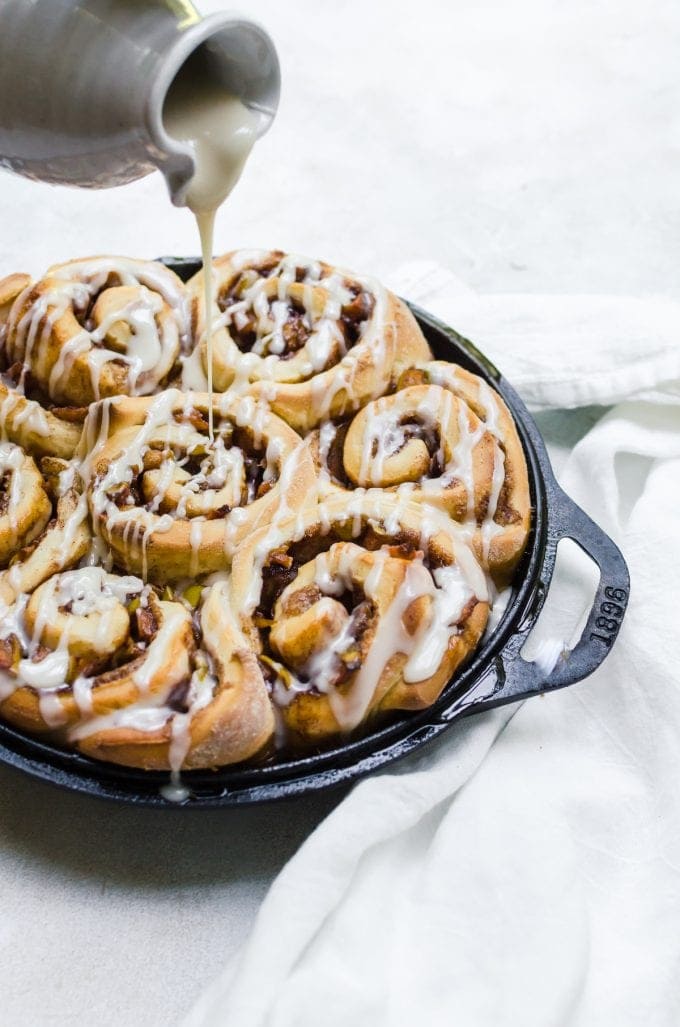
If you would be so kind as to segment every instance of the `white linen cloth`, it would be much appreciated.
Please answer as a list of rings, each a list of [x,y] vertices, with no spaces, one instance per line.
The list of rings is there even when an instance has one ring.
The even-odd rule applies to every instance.
[[[420,263],[407,268],[388,283],[470,337],[510,378],[533,408],[546,411],[596,405],[612,408],[589,412],[593,426],[566,457],[566,445],[553,447],[563,486],[623,548],[633,578],[630,607],[618,642],[606,662],[588,681],[545,697],[461,721],[434,744],[388,771],[360,783],[305,842],[274,883],[261,908],[249,941],[190,1013],[186,1027],[233,1024],[242,1027],[454,1025],[458,1026],[669,1027],[680,1019],[680,621],[677,608],[680,553],[680,305],[669,301],[591,296],[475,296],[438,267]],[[546,632],[570,629],[588,596],[579,595],[575,567],[561,560],[560,588]],[[540,420],[550,439],[570,431],[570,419],[559,412]]]

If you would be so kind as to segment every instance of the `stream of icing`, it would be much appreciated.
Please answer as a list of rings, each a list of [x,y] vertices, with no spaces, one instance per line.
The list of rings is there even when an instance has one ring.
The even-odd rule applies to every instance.
[[[216,213],[237,182],[256,138],[257,116],[211,76],[195,75],[191,60],[182,68],[170,87],[164,103],[163,118],[167,130],[172,137],[188,144],[194,153],[195,173],[188,186],[185,202],[195,216],[199,233],[203,266],[207,380],[209,397],[208,418],[210,440],[214,441],[213,384],[213,322],[214,312],[213,267],[214,229]],[[167,798],[177,801],[187,797],[178,779],[179,766],[173,766],[173,779],[165,794]],[[171,756],[181,748],[173,746]]]
[[[163,118],[166,129],[172,137],[189,145],[195,159],[195,172],[187,188],[185,203],[195,216],[199,232],[204,273],[204,296],[208,391],[212,401],[213,385],[213,244],[216,213],[236,184],[256,139],[258,116],[208,74],[197,74],[194,63],[190,60],[180,71],[171,85],[164,103]],[[213,412],[211,403],[209,409],[209,435],[213,439]]]

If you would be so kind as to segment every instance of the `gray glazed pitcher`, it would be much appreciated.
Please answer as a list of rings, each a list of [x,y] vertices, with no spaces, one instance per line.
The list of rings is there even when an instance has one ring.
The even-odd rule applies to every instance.
[[[218,76],[228,90],[261,115],[260,136],[269,127],[278,106],[280,77],[277,55],[269,36],[257,24],[227,12],[202,18],[189,0],[0,0],[0,166],[45,182],[101,188],[125,184],[158,168],[164,173],[174,202],[182,205],[186,186],[195,171],[192,149],[166,135],[162,119],[163,100],[175,75],[191,55],[192,65]]]

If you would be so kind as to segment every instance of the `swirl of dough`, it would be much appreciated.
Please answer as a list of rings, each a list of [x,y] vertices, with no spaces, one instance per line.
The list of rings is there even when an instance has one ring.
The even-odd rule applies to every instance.
[[[21,448],[11,443],[0,443],[0,567],[6,567],[12,557],[41,533],[51,516],[52,506],[41,475],[32,457],[25,454]]]
[[[0,605],[11,606],[23,595],[28,596],[46,580],[61,571],[71,568],[87,555],[90,550],[92,540],[86,500],[78,487],[70,486],[57,498],[55,515],[48,522],[41,534],[15,554],[7,568],[0,572]]]
[[[228,567],[233,548],[278,509],[297,510],[313,495],[315,478],[311,458],[295,432],[252,397],[223,398],[214,401],[215,438],[208,435],[208,396],[199,394],[184,395],[170,390],[146,405],[121,403],[109,424],[112,434],[95,455],[89,494],[95,529],[112,549],[117,562],[131,572],[161,583],[204,574]]]
[[[186,296],[183,284],[173,271],[158,263],[113,257],[94,257],[51,267],[42,280],[28,285],[16,296],[6,321],[4,347],[8,363],[21,362],[47,397],[57,403],[83,407],[101,397],[120,395],[149,395],[164,385],[175,366],[188,333]]]
[[[86,566],[54,575],[6,613],[0,646],[0,709],[6,720],[33,732],[57,732],[58,737],[78,742],[77,734],[93,718],[114,715],[142,700],[160,706],[174,689],[189,679],[195,644],[190,613],[181,603],[159,600],[153,590],[136,577],[111,574],[100,567]]]
[[[390,497],[371,495],[333,496],[320,506],[255,533],[235,556],[232,571],[232,607],[266,674],[275,703],[292,745],[317,744],[352,731],[381,712],[396,709],[420,709],[433,703],[456,670],[472,653],[485,627],[488,613],[487,583],[482,570],[452,522],[441,514]]]
[[[308,439],[321,480],[321,492],[377,488],[393,492],[415,502],[438,507],[467,530],[478,558],[499,582],[509,580],[524,550],[529,532],[531,508],[526,461],[514,422],[501,397],[478,377],[456,366],[438,360],[403,372],[391,393],[370,403],[350,419],[326,424]]]
[[[304,431],[325,420],[359,408],[364,402],[387,391],[390,376],[416,361],[429,359],[429,347],[407,306],[373,279],[362,278],[324,263],[275,251],[245,251],[229,254],[214,261],[215,299],[212,343],[214,380],[217,390],[250,385],[251,393],[270,402],[271,409],[297,430]],[[203,302],[203,271],[187,285],[192,301],[194,333],[203,365],[207,369],[208,349]]]
[[[99,759],[150,769],[174,771],[224,766],[250,759],[268,748],[274,733],[274,716],[266,685],[255,658],[230,612],[227,580],[220,580],[204,588],[194,615],[194,623],[200,631],[201,647],[193,651],[189,672],[179,686],[169,687],[162,692],[146,690],[124,708],[87,719],[71,731],[71,737],[82,751]]]
[[[27,397],[11,383],[0,380],[0,436],[23,447],[30,454],[37,457],[48,455],[70,460],[76,452],[81,437],[81,425],[72,423],[44,408],[38,402]]]

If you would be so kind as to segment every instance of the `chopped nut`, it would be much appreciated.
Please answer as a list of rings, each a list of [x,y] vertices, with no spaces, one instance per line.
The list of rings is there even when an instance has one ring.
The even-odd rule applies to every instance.
[[[265,482],[263,481],[258,487],[256,494],[256,498],[260,498],[269,492],[273,487],[273,482]]]
[[[297,616],[304,612],[317,602],[318,602],[322,595],[321,590],[315,585],[310,585],[299,589],[287,598],[282,610],[283,614],[290,617]]]
[[[263,675],[268,682],[272,684],[278,679],[287,687],[291,686],[293,679],[292,674],[281,664],[266,655],[259,655],[258,661],[262,667]]]
[[[274,620],[270,618],[266,618],[262,616],[256,616],[252,619],[254,626],[261,629],[273,627]]]
[[[203,589],[201,584],[193,584],[184,591],[183,596],[186,602],[194,609],[199,605]]]
[[[144,471],[159,469],[164,461],[168,459],[171,455],[168,451],[161,451],[153,449],[149,449],[144,453],[143,462]]]
[[[378,550],[385,544],[386,536],[385,531],[380,531],[373,525],[369,523],[362,538],[361,543],[366,550],[373,551]]]
[[[352,646],[345,651],[338,654],[339,658],[348,672],[353,672],[359,669],[362,663],[362,656],[360,651],[356,646]]]
[[[414,551],[412,547],[407,543],[398,543],[400,544],[386,545],[382,547],[383,551],[389,552],[390,557],[406,559],[415,559],[422,558],[423,554],[422,551]]]
[[[285,549],[281,548],[272,551],[269,556],[268,565],[277,565],[288,569],[292,567],[293,563],[293,557],[289,555]]]
[[[396,390],[399,391],[412,386],[427,384],[428,378],[426,371],[416,368],[406,368],[400,375],[396,383]]]
[[[135,612],[135,616],[138,633],[141,639],[149,640],[153,638],[158,629],[158,623],[154,614],[149,607],[144,608],[140,607]]]
[[[65,422],[75,424],[83,424],[88,412],[89,407],[52,407],[51,412],[57,418]]]
[[[370,294],[362,290],[355,295],[353,299],[342,307],[342,318],[354,321],[363,321],[370,317],[374,306],[374,299]]]
[[[200,411],[192,407],[189,411],[182,410],[175,413],[175,420],[182,423],[190,423],[197,431],[207,431],[209,427],[208,422]]]
[[[15,635],[11,634],[7,637],[0,640],[0,669],[10,671],[15,669],[21,658],[21,647],[18,639]]]

